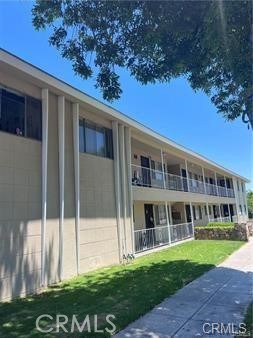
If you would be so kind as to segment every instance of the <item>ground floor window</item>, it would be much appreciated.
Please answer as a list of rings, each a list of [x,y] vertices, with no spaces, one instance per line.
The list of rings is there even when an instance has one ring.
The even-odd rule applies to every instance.
[[[156,225],[165,225],[167,224],[166,213],[165,205],[154,205],[155,221]]]

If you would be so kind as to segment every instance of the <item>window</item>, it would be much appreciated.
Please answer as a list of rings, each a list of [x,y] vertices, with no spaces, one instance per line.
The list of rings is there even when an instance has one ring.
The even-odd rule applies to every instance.
[[[245,204],[244,207],[245,215],[247,213],[247,209]]]
[[[42,136],[42,114],[41,101],[32,97],[19,94],[11,90],[7,89],[0,88],[0,130],[14,134],[19,136],[23,136],[39,140],[41,140]]]
[[[165,205],[154,205],[155,217],[155,221],[156,225],[165,225],[167,224],[166,213]]]
[[[205,204],[204,209],[205,214],[207,217],[207,206]]]
[[[239,182],[238,180],[237,182],[237,187],[238,191],[240,191]]]
[[[241,189],[243,193],[244,191],[244,184],[245,183],[241,182]]]
[[[106,128],[95,124],[84,119],[79,119],[79,148],[80,152],[83,152],[91,154],[102,157],[113,158],[113,149],[112,134],[112,130]]]

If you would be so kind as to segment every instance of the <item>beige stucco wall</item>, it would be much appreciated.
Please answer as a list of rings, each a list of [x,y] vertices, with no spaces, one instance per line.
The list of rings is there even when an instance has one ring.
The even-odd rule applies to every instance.
[[[6,299],[34,291],[39,288],[40,276],[41,232],[41,142],[32,140],[2,132],[0,132],[0,237],[1,241],[0,252],[0,299]]]
[[[80,153],[80,272],[84,272],[95,269],[99,267],[117,263],[119,262],[119,258],[117,230],[114,181],[113,160],[87,154]]]

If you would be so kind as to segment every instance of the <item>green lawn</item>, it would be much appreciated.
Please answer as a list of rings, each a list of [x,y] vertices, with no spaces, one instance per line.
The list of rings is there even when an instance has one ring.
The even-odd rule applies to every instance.
[[[49,314],[55,317],[57,313],[71,316],[75,313],[81,323],[87,314],[91,316],[98,314],[100,327],[105,327],[105,314],[113,314],[117,318],[113,321],[116,325],[118,331],[134,320],[151,309],[165,298],[171,295],[188,283],[219,263],[241,246],[244,242],[232,241],[198,241],[189,242],[152,254],[136,259],[130,264],[126,266],[117,266],[101,269],[95,272],[79,276],[49,289],[43,294],[13,301],[10,303],[0,304],[0,337],[16,337],[20,338],[37,337],[106,337],[106,333],[94,334],[70,334],[58,333],[42,334],[35,329],[35,319],[42,314]],[[44,322],[46,328],[47,323]]]

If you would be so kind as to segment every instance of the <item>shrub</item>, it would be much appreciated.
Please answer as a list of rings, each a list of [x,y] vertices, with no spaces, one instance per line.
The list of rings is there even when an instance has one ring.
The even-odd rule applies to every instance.
[[[209,222],[207,226],[210,227],[217,227],[221,228],[234,227],[235,224],[232,222]]]

